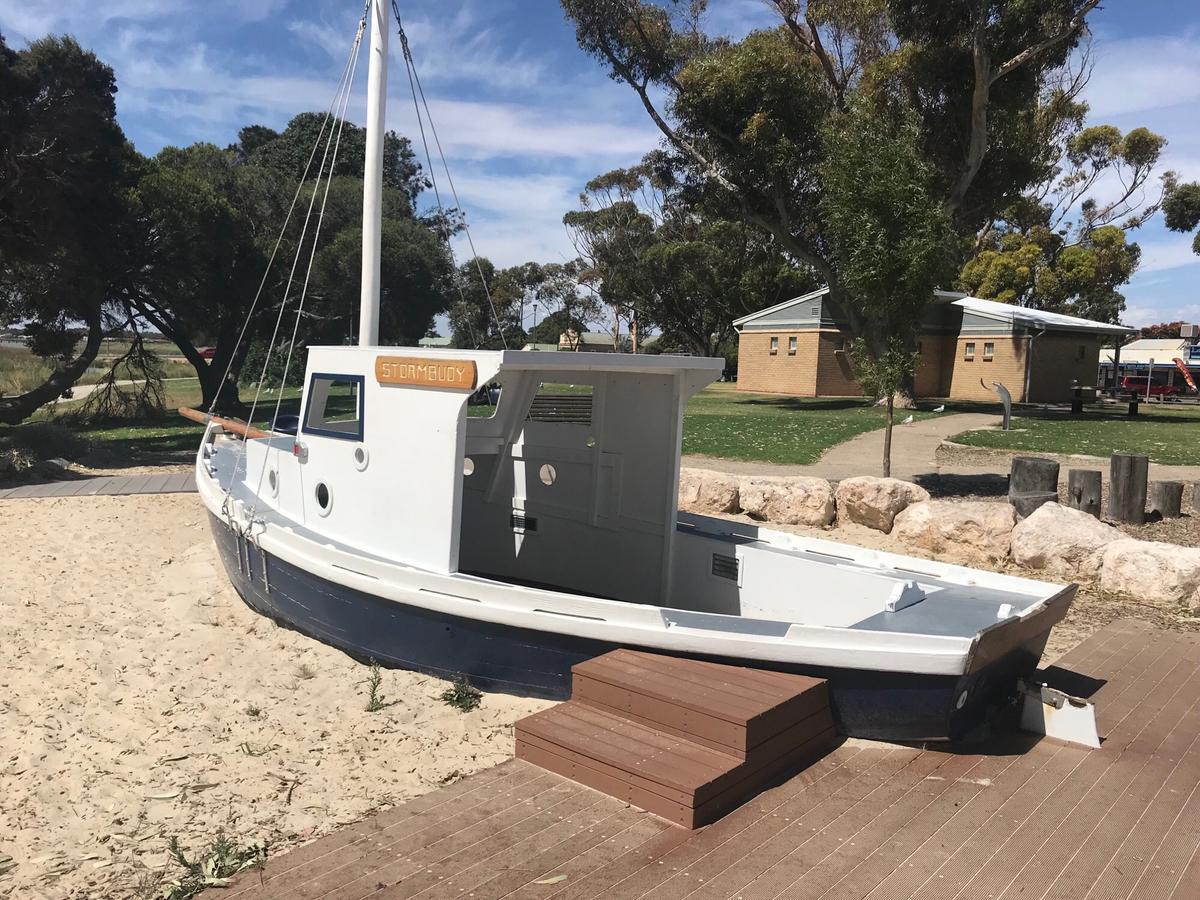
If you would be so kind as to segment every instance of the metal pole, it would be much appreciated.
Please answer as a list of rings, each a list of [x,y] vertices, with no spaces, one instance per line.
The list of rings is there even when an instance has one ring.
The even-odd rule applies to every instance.
[[[379,319],[383,154],[385,127],[389,17],[387,0],[372,0],[371,35],[368,81],[363,201],[362,268],[358,346],[372,346],[378,343]]]
[[[1145,396],[1146,401],[1149,402],[1151,397],[1151,386],[1155,362],[1153,358],[1150,358],[1148,362],[1147,379],[1147,384]]]

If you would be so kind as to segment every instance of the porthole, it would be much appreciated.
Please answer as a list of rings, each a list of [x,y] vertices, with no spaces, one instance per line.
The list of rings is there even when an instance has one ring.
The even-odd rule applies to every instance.
[[[472,475],[475,469],[475,465],[472,458],[466,457],[463,461],[463,475],[468,476]]]
[[[369,452],[365,446],[359,445],[354,449],[353,456],[355,466],[360,471],[364,471],[367,467],[369,460]]]
[[[956,708],[960,710],[964,707],[968,697],[968,690],[963,690],[957,699]]]
[[[332,506],[332,498],[331,491],[325,482],[319,482],[315,489],[315,497],[318,507],[319,514],[323,516],[328,515]]]
[[[276,469],[271,469],[268,473],[268,484],[271,496],[278,496],[279,481]]]
[[[593,437],[588,437],[586,441],[586,446],[589,448],[594,448],[596,445],[596,439]]]
[[[539,470],[539,477],[543,484],[550,486],[554,484],[557,476],[555,467],[548,463],[541,466]]]

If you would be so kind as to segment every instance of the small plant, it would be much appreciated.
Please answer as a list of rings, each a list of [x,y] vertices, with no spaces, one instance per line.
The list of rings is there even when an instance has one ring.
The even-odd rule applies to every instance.
[[[309,680],[315,677],[317,673],[316,669],[312,666],[306,663],[300,665],[297,671],[297,677],[303,680]]]
[[[264,713],[261,707],[254,705],[249,705],[246,710],[248,716],[257,719],[262,717]]]
[[[378,712],[390,704],[385,702],[380,692],[380,688],[382,681],[382,675],[381,668],[376,660],[370,660],[370,673],[367,681],[368,689],[368,700],[365,708],[367,712]]]
[[[234,875],[251,868],[260,867],[265,863],[268,852],[267,844],[239,847],[227,838],[223,831],[219,831],[210,847],[194,859],[189,859],[179,844],[178,838],[173,836],[169,842],[169,853],[172,859],[183,871],[182,876],[164,885],[160,895],[163,900],[190,900],[208,888],[225,886]]]
[[[452,685],[443,692],[440,697],[442,701],[464,713],[470,712],[478,708],[482,701],[482,693],[470,684],[466,676],[460,675],[454,681]]]

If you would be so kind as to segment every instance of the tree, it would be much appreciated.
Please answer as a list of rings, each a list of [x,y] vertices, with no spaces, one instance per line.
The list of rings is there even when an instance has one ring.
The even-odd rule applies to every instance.
[[[1113,126],[1081,127],[1086,105],[1076,104],[1077,118],[1062,140],[1063,163],[1042,186],[1018,199],[985,227],[976,240],[976,254],[962,268],[959,280],[961,288],[984,298],[1116,323],[1125,305],[1118,288],[1129,281],[1140,260],[1140,246],[1127,242],[1126,231],[1137,228],[1158,210],[1163,196],[1147,201],[1145,189],[1166,140],[1142,127],[1123,134]],[[1103,203],[1088,195],[1105,176],[1123,188]]]
[[[260,125],[247,126],[239,131],[239,142],[230,148],[243,162],[272,170],[293,179],[301,178],[323,128],[328,129],[325,113],[308,112],[292,117],[282,134]],[[427,185],[409,140],[389,130],[384,137],[383,160],[383,183],[385,187],[405,193],[412,204]],[[334,174],[360,178],[364,170],[366,138],[365,129],[352,127],[343,129]]]
[[[332,177],[316,178],[323,149],[318,152],[307,183],[296,185],[314,145],[300,151],[302,140],[317,141],[323,116],[302,113],[279,135],[259,125],[243,128],[238,145],[222,150],[210,144],[164,149],[150,164],[137,189],[140,260],[126,294],[138,313],[171,339],[193,366],[201,383],[204,408],[239,409],[238,384],[245,355],[253,343],[277,340],[248,380],[257,382],[263,361],[271,366],[274,354],[286,352],[296,331],[295,351],[313,341],[340,343],[350,338],[357,323],[360,288],[363,129],[337,120],[325,121],[325,135],[340,128],[341,146]],[[422,336],[446,307],[452,272],[446,220],[426,221],[414,216],[414,199],[423,183],[406,141],[392,136],[386,143],[385,173],[381,258],[380,342],[414,342]],[[294,353],[288,380],[294,384],[304,363]],[[357,171],[341,155],[348,146],[351,158],[358,147]],[[297,202],[287,229],[280,235],[293,197]],[[199,353],[204,344],[215,348],[210,360]],[[303,312],[298,325],[295,317],[303,299]]]
[[[540,320],[528,333],[529,341],[541,344],[551,344],[558,345],[563,337],[569,333],[582,334],[587,328],[587,323],[563,310],[557,310],[550,313]]]
[[[1185,233],[1195,230],[1200,224],[1200,183],[1194,182],[1180,184],[1173,177],[1168,179],[1163,208],[1165,216],[1165,223],[1170,230]],[[1193,238],[1193,251],[1200,255],[1200,230]]]
[[[452,347],[468,349],[514,349],[524,345],[525,335],[521,321],[521,303],[526,293],[521,278],[521,267],[499,271],[486,257],[460,264],[454,276],[455,290],[459,300],[452,301],[447,314],[452,333]]]
[[[115,119],[115,80],[111,69],[69,37],[38,40],[22,51],[13,51],[0,39],[0,323],[23,322],[35,353],[53,361],[53,370],[43,384],[19,396],[0,399],[0,423],[18,423],[69,388],[96,358],[110,315],[120,316],[112,300],[112,284],[122,273],[115,243],[127,214],[126,195],[136,176],[138,161]],[[80,323],[86,336],[78,349]]]
[[[1160,323],[1142,327],[1139,331],[1138,337],[1145,339],[1180,339],[1182,328],[1188,323],[1181,320],[1172,322]]]
[[[862,308],[868,331],[854,340],[851,357],[859,382],[869,395],[886,398],[883,474],[889,477],[895,394],[912,378],[918,357],[911,351],[917,323],[936,286],[952,272],[954,235],[948,211],[932,189],[936,174],[921,150],[919,127],[911,109],[898,97],[877,105],[859,97],[849,100],[846,110],[830,117],[824,130],[825,160],[820,171],[824,187],[822,205],[830,258],[836,265],[846,289]]]
[[[830,116],[848,109],[855,97],[904,96],[915,118],[921,156],[932,175],[931,196],[941,202],[959,238],[971,238],[1016,196],[1044,181],[1057,160],[1044,135],[1065,112],[1046,99],[1046,90],[1066,64],[1098,0],[1033,0],[1019,4],[993,0],[882,0],[860,3],[773,1],[782,24],[735,41],[708,36],[703,29],[704,2],[656,4],[637,0],[561,0],[582,47],[633,90],[670,147],[686,163],[692,178],[709,193],[721,194],[742,219],[770,234],[795,262],[811,267],[829,287],[831,299],[844,311],[851,332],[866,339],[874,352],[887,352],[870,320],[875,313],[848,289],[827,236],[828,203],[820,174],[829,145],[817,139]]]
[[[599,300],[632,323],[659,326],[666,344],[703,356],[718,355],[733,334],[732,321],[739,316],[799,294],[815,286],[809,273],[793,264],[769,235],[712,207],[675,167],[679,160],[655,151],[634,168],[611,171],[592,180],[580,198],[581,208],[564,216],[577,249],[584,253],[583,280]]]

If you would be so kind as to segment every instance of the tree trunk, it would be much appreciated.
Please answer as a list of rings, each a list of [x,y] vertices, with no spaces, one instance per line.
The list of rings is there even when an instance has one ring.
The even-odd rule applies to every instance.
[[[1149,461],[1145,454],[1113,453],[1110,459],[1110,490],[1108,508],[1109,517],[1117,521],[1140,524],[1144,521],[1147,490],[1148,467]]]
[[[883,477],[891,477],[891,454],[892,438],[894,418],[894,395],[889,393],[887,397],[886,408],[886,419],[884,439],[883,458]]]
[[[245,406],[240,399],[236,376],[231,372],[230,377],[222,385],[222,378],[228,365],[228,358],[221,359],[219,353],[213,360],[205,362],[201,357],[199,362],[191,362],[197,374],[202,392],[201,409],[207,412],[241,413]]]
[[[55,369],[43,384],[23,394],[14,397],[0,399],[0,424],[15,425],[27,418],[44,405],[58,398],[80,378],[95,359],[101,346],[103,335],[102,318],[97,310],[93,320],[88,322],[88,333],[83,351],[69,363]]]
[[[1180,517],[1181,511],[1184,486],[1183,482],[1163,481],[1157,481],[1149,484],[1149,504],[1151,516],[1162,519]]]
[[[1019,517],[1023,518],[1028,516],[1045,503],[1058,501],[1058,488],[1059,464],[1053,460],[1036,457],[1016,457],[1012,459],[1009,487],[1009,501],[1014,507]]]
[[[1068,506],[1082,511],[1099,519],[1101,513],[1102,475],[1099,470],[1079,469],[1070,469],[1068,475]]]

